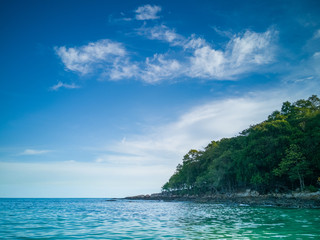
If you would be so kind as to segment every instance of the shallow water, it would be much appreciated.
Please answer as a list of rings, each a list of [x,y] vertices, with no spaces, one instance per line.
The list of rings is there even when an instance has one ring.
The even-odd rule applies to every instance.
[[[7,239],[266,239],[270,238],[299,239],[320,239],[320,209],[287,209],[267,207],[229,206],[218,204],[206,204],[186,202],[138,201],[119,200],[115,201],[106,201],[106,199],[0,199],[0,239]]]

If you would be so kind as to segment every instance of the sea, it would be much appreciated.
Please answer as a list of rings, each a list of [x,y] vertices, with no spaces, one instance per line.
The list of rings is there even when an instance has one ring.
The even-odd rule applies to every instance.
[[[270,206],[260,207],[252,207],[244,205],[232,205],[184,202],[147,201],[139,200],[110,199],[12,199],[2,198],[0,202],[0,239],[126,239],[261,239],[320,239],[320,209],[298,209],[278,208]]]

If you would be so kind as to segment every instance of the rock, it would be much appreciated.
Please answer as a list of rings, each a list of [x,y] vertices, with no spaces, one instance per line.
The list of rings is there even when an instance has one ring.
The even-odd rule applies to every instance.
[[[248,189],[244,192],[234,193],[215,194],[203,195],[199,196],[193,195],[178,195],[167,192],[165,193],[156,193],[149,195],[141,195],[128,197],[124,199],[137,200],[152,200],[175,201],[190,201],[206,203],[225,204],[229,205],[246,206],[246,205],[253,206],[266,206],[275,207],[298,208],[320,208],[320,191],[313,193],[306,192],[300,193],[288,193],[284,194],[276,193],[272,193],[264,195],[261,195],[256,191]]]
[[[235,196],[240,197],[255,197],[259,196],[259,193],[257,191],[249,189],[248,189],[244,192],[236,193]]]

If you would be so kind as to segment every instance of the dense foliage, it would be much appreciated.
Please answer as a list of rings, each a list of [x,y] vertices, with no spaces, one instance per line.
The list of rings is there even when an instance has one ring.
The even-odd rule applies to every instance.
[[[241,189],[250,188],[263,193],[278,191],[283,192],[299,188],[302,190],[306,188],[315,189],[319,183],[320,171],[320,99],[314,94],[307,100],[300,100],[294,103],[284,102],[280,111],[274,111],[266,121],[250,127],[242,132],[237,137],[220,139],[220,141],[213,141],[203,150],[191,150],[184,156],[182,164],[178,165],[175,172],[161,190],[183,194],[203,194],[221,192],[230,192]]]

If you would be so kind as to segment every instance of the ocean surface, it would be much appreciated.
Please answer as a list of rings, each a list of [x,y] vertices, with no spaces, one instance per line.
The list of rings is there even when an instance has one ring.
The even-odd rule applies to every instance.
[[[229,206],[218,204],[208,204],[184,202],[138,201],[103,199],[0,199],[0,239],[273,239],[277,238],[290,239],[320,239],[320,209],[290,209],[267,207]]]

